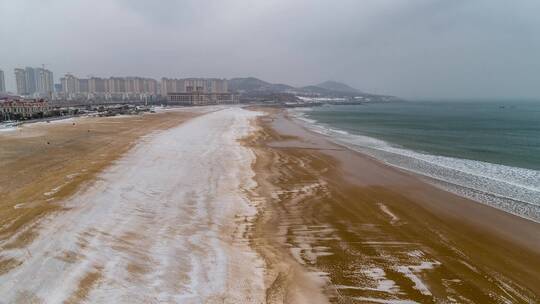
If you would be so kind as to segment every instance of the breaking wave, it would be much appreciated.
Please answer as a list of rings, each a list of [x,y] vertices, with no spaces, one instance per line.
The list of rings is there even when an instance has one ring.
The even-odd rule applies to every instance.
[[[540,171],[466,159],[434,155],[417,151],[413,151],[373,137],[349,133],[318,122],[305,116],[304,110],[294,110],[290,112],[307,127],[311,130],[327,136],[336,143],[371,156],[393,166],[427,177],[429,182],[448,191],[529,219],[540,223]]]

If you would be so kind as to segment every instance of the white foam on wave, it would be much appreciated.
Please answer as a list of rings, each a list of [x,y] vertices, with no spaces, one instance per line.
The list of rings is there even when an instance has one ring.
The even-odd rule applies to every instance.
[[[336,143],[367,154],[389,164],[433,179],[435,184],[444,188],[449,191],[530,219],[540,222],[540,171],[497,164],[480,161],[435,155],[409,150],[372,137],[350,133],[327,126],[307,117],[300,111],[292,111],[291,113],[310,130],[327,136]]]

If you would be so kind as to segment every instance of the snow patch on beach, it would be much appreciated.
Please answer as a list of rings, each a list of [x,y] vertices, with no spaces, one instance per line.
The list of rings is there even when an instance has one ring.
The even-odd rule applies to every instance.
[[[381,268],[376,267],[364,270],[364,273],[373,280],[377,281],[377,286],[373,288],[373,290],[385,292],[392,293],[399,291],[399,288],[396,286],[394,281],[386,278],[386,274],[384,270]]]
[[[44,193],[45,196],[51,196],[55,194],[61,190],[67,183],[65,183],[61,185],[54,188],[49,191]]]
[[[252,132],[251,120],[258,114],[239,108],[229,108],[203,115],[176,127],[144,138],[137,146],[99,176],[95,183],[64,203],[69,208],[66,212],[49,217],[40,222],[40,235],[25,248],[4,250],[3,255],[22,261],[21,265],[0,276],[0,298],[6,302],[38,300],[47,303],[60,303],[83,294],[88,303],[149,303],[153,302],[182,303],[243,302],[264,303],[264,263],[251,249],[244,233],[236,233],[236,219],[252,219],[258,210],[247,200],[242,189],[253,187],[251,164],[254,159],[253,153],[236,141]],[[50,196],[60,189],[51,189]]]
[[[368,297],[356,297],[353,299],[360,301],[369,303],[373,303],[392,304],[418,304],[418,302],[410,300],[387,299],[383,299]]]
[[[366,286],[359,286],[337,285],[333,286],[337,289],[347,289],[369,291],[374,291],[387,293],[394,294],[399,292],[399,288],[394,281],[386,278],[386,274],[383,268],[377,267],[371,267],[362,270],[361,273],[368,278],[370,282],[374,282],[374,285]]]
[[[399,221],[399,217],[398,217],[392,212],[390,210],[384,203],[379,203],[379,206],[382,211],[389,216],[391,220],[391,224],[394,224]]]
[[[436,266],[440,265],[440,263],[436,261],[432,262],[428,261],[422,261],[419,265],[415,265],[397,266],[396,271],[400,272],[414,283],[414,288],[418,290],[421,293],[425,295],[431,296],[432,294],[426,284],[422,280],[419,275],[422,271],[432,269]]]

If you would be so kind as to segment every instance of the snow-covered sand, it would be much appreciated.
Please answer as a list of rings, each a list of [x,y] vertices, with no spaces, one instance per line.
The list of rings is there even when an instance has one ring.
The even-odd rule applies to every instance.
[[[213,303],[259,303],[264,302],[263,263],[250,248],[245,234],[256,211],[244,195],[243,190],[254,186],[251,163],[255,157],[250,150],[241,146],[236,140],[247,135],[252,129],[250,122],[258,114],[239,108],[228,108],[197,117],[172,129],[148,136],[116,163],[105,171],[96,182],[64,203],[69,210],[41,221],[40,235],[27,248],[6,250],[0,253],[3,258],[13,257],[23,263],[0,277],[0,303],[27,302],[61,303],[65,301],[86,299],[90,303]]]

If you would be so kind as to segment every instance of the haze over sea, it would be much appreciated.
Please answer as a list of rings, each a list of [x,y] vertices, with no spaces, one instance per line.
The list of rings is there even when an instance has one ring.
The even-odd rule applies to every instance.
[[[540,221],[540,101],[503,101],[418,101],[342,106],[326,106],[299,111],[299,115],[313,130],[330,135],[339,143],[368,154],[392,165],[426,176],[434,183],[448,190],[521,216]]]

